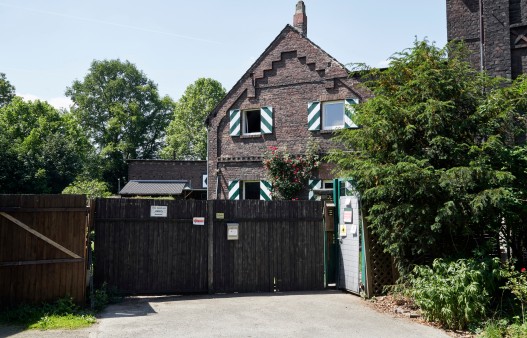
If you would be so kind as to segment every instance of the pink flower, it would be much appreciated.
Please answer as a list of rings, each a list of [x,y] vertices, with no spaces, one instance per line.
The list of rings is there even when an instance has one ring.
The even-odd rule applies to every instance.
[[[527,270],[526,268],[522,268],[521,271],[522,272],[526,272]]]

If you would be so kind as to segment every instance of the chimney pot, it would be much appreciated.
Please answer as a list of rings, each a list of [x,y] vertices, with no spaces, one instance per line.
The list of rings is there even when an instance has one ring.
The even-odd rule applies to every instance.
[[[293,25],[303,36],[307,36],[307,17],[305,7],[305,5],[303,1],[299,1],[296,5],[296,9],[293,21]]]

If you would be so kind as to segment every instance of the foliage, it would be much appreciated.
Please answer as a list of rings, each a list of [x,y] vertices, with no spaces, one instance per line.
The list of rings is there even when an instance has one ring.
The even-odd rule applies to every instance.
[[[93,309],[98,312],[104,309],[107,305],[119,302],[122,298],[118,293],[116,289],[108,286],[108,285],[105,281],[100,288],[95,290],[93,294],[92,305]]]
[[[407,276],[409,284],[407,294],[412,297],[417,305],[421,308],[424,318],[430,321],[436,321],[451,329],[465,329],[468,324],[478,322],[485,316],[487,307],[490,303],[492,294],[496,287],[499,276],[499,263],[498,259],[483,261],[477,261],[473,259],[460,259],[455,261],[447,262],[437,258],[431,267],[427,266],[415,266],[411,274]]]
[[[0,109],[0,173],[0,193],[59,193],[83,171],[83,165],[91,148],[79,126],[70,114],[58,111],[46,102],[39,101],[25,102],[21,97],[14,97],[9,104]]]
[[[483,328],[481,333],[476,337],[485,338],[520,338],[527,337],[527,323],[522,324],[516,323],[510,324],[510,326],[506,320],[501,320],[497,321],[491,321],[487,322]]]
[[[394,55],[387,70],[371,70],[363,78],[374,97],[356,107],[353,121],[362,128],[339,131],[336,141],[343,145],[343,150],[334,150],[329,158],[339,166],[341,176],[353,177],[361,194],[368,225],[387,251],[396,259],[400,272],[404,275],[411,264],[426,264],[436,257],[470,257],[473,252],[485,253],[495,248],[499,230],[505,228],[504,234],[516,226],[516,234],[526,233],[527,208],[520,200],[525,200],[527,152],[525,145],[518,142],[526,132],[525,115],[520,113],[527,110],[527,77],[518,78],[510,87],[502,87],[500,80],[493,80],[475,71],[465,62],[462,47],[456,44],[450,44],[441,49],[422,41],[416,41],[413,48]]]
[[[106,183],[99,180],[95,180],[77,179],[63,190],[61,194],[77,194],[86,195],[88,199],[110,197],[111,193],[109,192],[108,187]]]
[[[157,85],[146,77],[135,65],[127,61],[113,60],[106,60],[100,61],[94,60],[88,73],[82,81],[77,80],[66,90],[66,94],[73,100],[72,112],[86,130],[89,138],[93,143],[101,160],[103,179],[116,191],[117,181],[127,175],[126,159],[145,159],[154,158],[162,145],[161,141],[164,136],[170,117],[172,102],[168,96],[161,98],[158,92]]]
[[[501,271],[502,275],[506,280],[506,284],[502,288],[510,291],[520,303],[521,307],[522,319],[523,324],[527,324],[525,320],[525,308],[527,305],[527,272],[526,268],[523,268],[519,271],[515,268],[513,264],[509,263]]]
[[[15,96],[15,87],[11,85],[11,83],[7,80],[5,75],[4,73],[0,73],[0,108],[10,103]]]
[[[74,304],[71,297],[66,297],[58,300],[53,303],[45,303],[39,306],[22,305],[16,308],[0,313],[0,323],[9,324],[20,325],[28,329],[58,329],[60,328],[73,329],[85,327],[95,324],[96,320],[93,314],[84,311]]]
[[[272,185],[272,193],[273,199],[277,199],[290,200],[295,198],[306,185],[307,181],[312,175],[313,171],[320,165],[318,152],[319,148],[318,144],[311,140],[309,141],[305,155],[292,155],[288,153],[287,148],[269,147],[269,151],[265,153],[265,158],[263,162],[265,168],[267,172],[267,176]]]
[[[219,82],[213,79],[207,78],[200,78],[186,88],[185,92],[175,105],[173,119],[168,126],[166,134],[166,146],[161,153],[161,157],[168,159],[191,160],[204,160],[207,156],[207,131],[204,121],[207,116],[223,98],[226,94],[225,90]]]

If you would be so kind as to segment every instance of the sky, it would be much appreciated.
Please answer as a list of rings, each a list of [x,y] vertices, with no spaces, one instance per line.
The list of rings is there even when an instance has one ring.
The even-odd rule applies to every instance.
[[[202,76],[219,80],[228,91],[287,24],[291,24],[297,0],[114,0],[0,0],[0,70],[15,87],[17,94],[25,98],[46,100],[56,107],[68,107],[71,102],[63,93],[76,80],[83,80],[93,60],[118,59],[132,62],[157,84],[160,95],[168,95],[176,101],[180,98],[186,87]],[[446,42],[446,0],[378,0],[374,1],[350,0],[304,0],[308,19],[308,37],[315,43],[343,64],[364,63],[374,67],[387,65],[386,60],[395,53],[411,47],[416,39],[427,39],[442,48]]]

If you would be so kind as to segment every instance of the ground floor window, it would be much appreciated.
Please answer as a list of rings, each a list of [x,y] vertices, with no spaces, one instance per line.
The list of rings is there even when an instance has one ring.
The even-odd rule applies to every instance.
[[[259,200],[260,198],[260,181],[244,181],[243,184],[243,199],[248,200]]]

